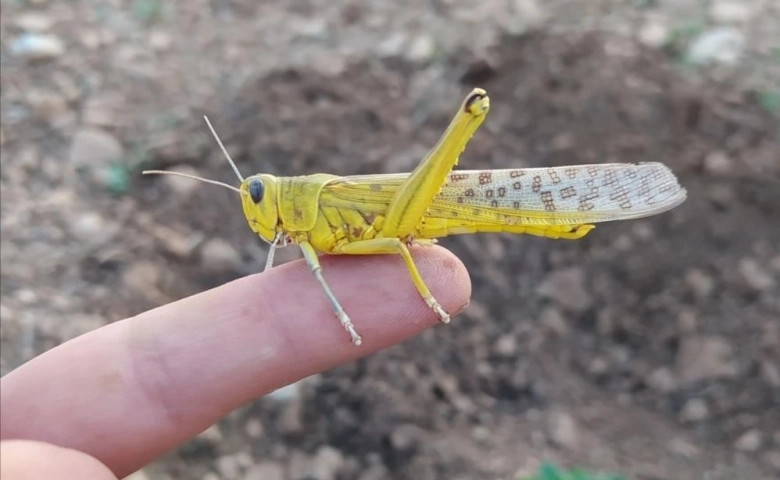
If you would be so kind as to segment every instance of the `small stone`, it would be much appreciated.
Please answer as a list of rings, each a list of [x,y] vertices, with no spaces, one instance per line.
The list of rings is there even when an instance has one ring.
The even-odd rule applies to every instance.
[[[629,235],[625,234],[621,234],[615,239],[613,243],[613,247],[618,251],[628,251],[632,249],[634,245],[634,243],[632,239]]]
[[[685,333],[691,333],[695,332],[697,324],[697,320],[696,315],[693,310],[685,309],[679,312],[677,319],[678,328],[680,332]]]
[[[13,41],[10,46],[11,54],[31,60],[43,60],[55,58],[61,56],[65,50],[64,44],[60,38],[54,35],[33,33],[27,33],[22,35]]]
[[[337,53],[321,52],[320,54],[306,61],[306,66],[315,72],[329,78],[333,78],[338,77],[344,73],[348,65],[345,57]]]
[[[562,337],[569,333],[569,328],[563,315],[558,308],[548,307],[543,310],[540,316],[541,323],[545,330],[557,336]]]
[[[391,447],[397,452],[406,453],[410,453],[416,449],[420,441],[420,433],[419,428],[414,425],[408,424],[403,424],[394,429],[389,438]]]
[[[101,46],[102,42],[102,38],[101,33],[97,30],[91,29],[87,29],[79,32],[79,39],[84,47],[90,50],[95,50]]]
[[[327,21],[321,17],[311,18],[297,17],[290,20],[290,29],[300,36],[315,39],[320,39],[327,34],[328,26]]]
[[[737,375],[738,370],[734,360],[733,349],[729,343],[721,337],[715,336],[696,336],[683,338],[676,359],[677,378],[684,384],[696,382],[702,380],[711,380],[719,378],[730,378]]]
[[[748,22],[753,16],[754,12],[750,6],[750,2],[727,0],[719,0],[711,4],[710,11],[710,15],[713,21],[717,23],[730,24],[736,24]]]
[[[172,40],[171,36],[167,33],[162,31],[154,31],[149,34],[148,39],[148,43],[151,48],[157,51],[164,51],[170,49],[172,44]]]
[[[200,258],[204,268],[213,271],[233,271],[239,269],[242,263],[242,259],[240,254],[232,244],[221,238],[214,238],[204,243],[200,251]]]
[[[516,33],[524,33],[524,31],[535,30],[543,26],[547,19],[547,15],[542,5],[544,5],[537,0],[513,0],[509,6],[516,17],[522,19],[524,30]]]
[[[695,39],[688,48],[687,57],[689,62],[700,65],[709,64],[735,65],[742,58],[746,43],[744,35],[741,31],[732,27],[715,27],[704,32]]]
[[[715,286],[713,277],[698,269],[693,269],[688,271],[685,277],[685,281],[688,286],[693,292],[696,297],[700,299],[706,299],[713,291]]]
[[[70,231],[75,238],[84,243],[94,244],[101,243],[109,239],[116,231],[115,226],[110,226],[103,216],[95,212],[88,212],[78,215],[70,224]]]
[[[245,425],[245,431],[247,435],[251,438],[256,439],[261,438],[264,434],[264,428],[262,422],[257,418],[250,418]]]
[[[669,444],[669,450],[674,453],[684,458],[693,458],[699,454],[699,449],[694,445],[680,438],[676,437],[677,438],[673,438]]]
[[[411,40],[410,44],[406,52],[406,58],[413,62],[420,62],[420,63],[429,61],[433,56],[435,52],[435,44],[433,38],[427,34],[420,34]]]
[[[300,398],[301,391],[299,382],[295,382],[285,386],[271,392],[266,397],[280,402],[285,403],[296,400]]]
[[[656,19],[647,22],[641,27],[638,33],[638,38],[641,43],[652,48],[658,48],[662,47],[668,43],[670,36],[670,29],[667,23]]]
[[[28,12],[18,15],[13,22],[16,27],[30,33],[42,33],[48,31],[53,24],[51,17],[39,12]]]
[[[238,479],[242,469],[241,460],[238,456],[238,454],[234,454],[230,455],[223,455],[217,459],[217,470],[222,478],[228,480],[238,480]]]
[[[150,476],[143,470],[139,470],[135,472],[126,477],[124,477],[124,480],[149,480]]]
[[[118,114],[116,104],[116,100],[108,97],[93,97],[86,101],[82,111],[82,120],[84,124],[96,127],[113,127],[117,125],[118,121]]]
[[[507,334],[501,336],[496,343],[495,351],[498,356],[502,358],[511,358],[515,356],[518,348],[516,336],[511,334]]]
[[[707,419],[710,415],[709,408],[704,400],[700,398],[690,398],[684,405],[680,412],[680,419],[687,422],[698,422]]]
[[[218,445],[223,441],[224,437],[218,425],[215,424],[210,427],[204,431],[199,434],[196,438],[200,441],[210,444],[214,445]]]
[[[586,278],[584,270],[578,267],[559,270],[550,273],[537,289],[538,294],[544,297],[553,299],[561,306],[565,309],[577,313],[582,313],[588,310],[593,305],[593,300],[586,288]]]
[[[112,135],[102,130],[94,129],[85,129],[75,133],[70,149],[68,158],[71,165],[77,168],[103,168],[113,163],[120,162],[123,156],[123,149],[121,143]]]
[[[379,44],[377,48],[378,54],[383,57],[398,57],[404,50],[404,46],[406,42],[406,38],[404,34],[400,32],[396,32]]]
[[[34,89],[27,92],[25,96],[25,100],[33,112],[37,117],[50,123],[56,121],[58,117],[68,110],[68,106],[64,97],[56,92],[48,90],[36,90]]]
[[[150,234],[160,243],[162,248],[167,252],[181,259],[189,258],[192,254],[195,247],[202,238],[202,234],[197,234],[187,235],[167,226],[158,224],[154,224],[149,227]]]
[[[600,356],[595,356],[597,357],[592,358],[588,364],[588,372],[593,375],[597,376],[605,374],[609,369],[610,364],[605,358]]]
[[[644,242],[648,242],[652,241],[655,236],[654,230],[652,228],[647,222],[639,221],[634,223],[631,230],[633,235],[638,239]]]
[[[752,290],[759,292],[767,290],[775,286],[775,280],[771,274],[757,261],[751,258],[744,258],[739,261],[738,270],[740,278],[745,286]]]
[[[674,391],[676,389],[677,383],[675,376],[669,368],[665,367],[660,367],[653,371],[644,381],[652,388],[660,392],[667,393]]]
[[[472,429],[471,434],[472,438],[478,442],[483,443],[487,441],[491,438],[492,434],[490,430],[483,426],[476,426]]]
[[[705,173],[715,176],[728,176],[732,174],[733,170],[733,162],[725,152],[721,151],[713,151],[704,158],[703,165]]]
[[[32,290],[27,288],[23,288],[16,291],[14,297],[21,303],[26,305],[30,305],[34,304],[38,302],[38,297],[36,293]]]
[[[735,449],[745,452],[754,452],[760,449],[763,442],[763,434],[757,429],[751,429],[744,433],[736,440],[734,445]]]
[[[134,263],[123,271],[123,282],[128,288],[137,292],[147,292],[156,290],[158,284],[162,275],[161,270],[157,263],[149,261],[140,261]]]
[[[319,448],[312,459],[311,468],[308,478],[312,480],[332,480],[336,479],[338,474],[345,464],[345,460],[343,455],[340,451],[333,447],[326,445]]]
[[[551,440],[555,445],[571,450],[575,449],[579,442],[579,428],[576,421],[571,415],[566,412],[559,411],[551,413],[548,419],[548,433]]]
[[[242,478],[244,480],[285,480],[284,469],[277,462],[263,462],[249,468]]]
[[[294,401],[286,404],[283,408],[278,421],[278,427],[280,432],[284,435],[296,435],[304,432],[303,409],[302,401]]]

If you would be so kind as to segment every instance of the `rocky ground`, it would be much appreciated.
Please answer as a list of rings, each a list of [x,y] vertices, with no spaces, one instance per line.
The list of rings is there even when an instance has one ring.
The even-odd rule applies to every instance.
[[[543,460],[623,473],[639,479],[767,479],[780,473],[780,148],[780,6],[775,1],[587,2],[509,0],[416,2],[204,2],[1,1],[2,229],[0,304],[3,373],[63,341],[108,323],[260,269],[266,257],[229,195],[189,182],[138,177],[141,167],[171,168],[231,182],[231,173],[199,118],[207,112],[243,170],[280,174],[396,172],[411,169],[439,135],[464,92],[476,84],[489,90],[494,108],[461,162],[465,169],[658,159],[673,168],[690,194],[684,206],[653,219],[601,226],[578,243],[503,236],[463,237],[443,242],[468,264],[474,284],[473,304],[448,328],[436,328],[406,344],[308,380],[238,410],[188,444],[135,475],[134,479],[259,479],[508,478],[533,470]]]

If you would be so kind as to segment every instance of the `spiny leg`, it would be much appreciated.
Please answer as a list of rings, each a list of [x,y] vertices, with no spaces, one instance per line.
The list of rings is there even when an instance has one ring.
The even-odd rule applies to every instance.
[[[306,262],[317,280],[323,289],[337,317],[345,329],[349,332],[352,342],[357,346],[361,345],[362,339],[355,329],[354,325],[335,296],[326,282],[322,274],[322,269],[316,252],[309,242],[301,241],[299,245],[303,253]]]
[[[489,99],[483,89],[474,89],[465,99],[447,129],[436,144],[397,190],[388,208],[382,231],[384,237],[404,238],[414,233],[427,209],[446,181],[447,176],[456,164],[467,143],[482,123],[489,108]]]
[[[442,323],[449,323],[450,317],[433,296],[421,276],[406,244],[397,238],[379,238],[351,243],[345,243],[336,247],[336,252],[343,254],[360,255],[383,254],[400,254],[406,263],[407,269],[417,290],[427,304],[437,315]]]

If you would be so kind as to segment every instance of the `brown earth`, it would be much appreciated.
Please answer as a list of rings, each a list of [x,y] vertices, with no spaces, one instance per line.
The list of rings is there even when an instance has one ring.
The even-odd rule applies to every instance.
[[[543,459],[623,473],[639,479],[767,478],[780,473],[780,164],[780,120],[762,108],[751,93],[723,82],[691,80],[665,55],[610,36],[540,34],[504,38],[490,51],[450,56],[424,76],[420,66],[396,59],[354,62],[336,76],[302,68],[275,72],[249,81],[228,99],[214,97],[205,109],[243,171],[288,175],[323,171],[338,174],[409,171],[441,133],[463,93],[475,85],[491,93],[492,113],[461,159],[463,169],[612,162],[663,161],[678,174],[690,197],[680,208],[651,219],[603,225],[579,242],[493,235],[453,238],[441,242],[467,263],[474,285],[472,305],[449,326],[436,328],[407,343],[304,382],[294,400],[261,399],[228,416],[221,424],[144,470],[148,478],[258,478],[269,478],[279,470],[292,479],[312,467],[312,478],[510,478],[517,470],[529,471]],[[17,153],[9,163],[3,158],[3,370],[73,335],[66,328],[86,330],[260,269],[264,261],[263,246],[249,233],[233,197],[204,184],[184,192],[165,179],[135,179],[127,195],[111,197],[84,179],[71,194],[57,197],[37,222],[5,204],[21,200],[8,185],[19,179],[30,193],[44,195],[49,178],[35,177],[20,159],[20,142],[5,147]],[[169,130],[137,165],[164,168],[189,166],[203,176],[232,182],[231,172],[196,115]],[[92,202],[116,229],[88,251],[43,253],[39,264],[13,265],[7,249],[50,250],[63,243],[57,226],[73,230],[68,218],[55,212],[74,195]],[[46,313],[67,310],[78,326],[64,327]],[[45,153],[50,139],[26,133]],[[36,228],[9,230],[16,221]],[[437,83],[438,78],[460,78],[460,83]]]

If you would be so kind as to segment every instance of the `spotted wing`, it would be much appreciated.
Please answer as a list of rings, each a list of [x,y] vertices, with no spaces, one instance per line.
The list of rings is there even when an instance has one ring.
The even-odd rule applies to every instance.
[[[663,212],[675,207],[685,200],[686,193],[670,169],[659,162],[635,164],[604,164],[539,168],[472,171],[453,171],[441,192],[432,205],[436,216],[448,216],[446,212],[451,210],[458,219],[471,218],[478,222],[489,218],[499,222],[505,220],[515,224],[521,218],[521,223],[536,224],[583,224],[645,217]]]

